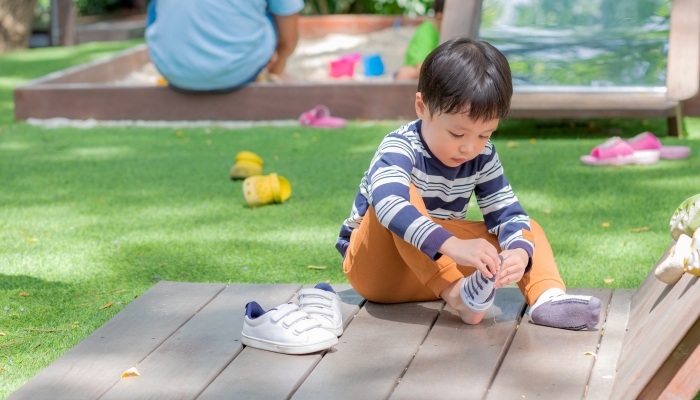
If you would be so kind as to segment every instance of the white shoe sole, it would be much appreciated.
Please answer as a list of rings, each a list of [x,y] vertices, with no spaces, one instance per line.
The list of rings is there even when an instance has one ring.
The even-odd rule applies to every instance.
[[[337,337],[326,341],[312,344],[292,345],[284,343],[280,343],[251,337],[242,334],[242,343],[247,346],[269,351],[286,354],[292,354],[296,355],[301,354],[308,354],[331,348],[338,343]]]

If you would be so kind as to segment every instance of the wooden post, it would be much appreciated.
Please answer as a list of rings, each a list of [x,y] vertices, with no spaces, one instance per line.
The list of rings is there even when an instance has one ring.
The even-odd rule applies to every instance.
[[[51,44],[54,46],[72,46],[76,44],[76,11],[73,0],[51,0]]]
[[[443,43],[448,40],[457,36],[465,35],[471,38],[477,38],[481,18],[482,0],[445,0],[442,25],[440,35],[440,42]]]

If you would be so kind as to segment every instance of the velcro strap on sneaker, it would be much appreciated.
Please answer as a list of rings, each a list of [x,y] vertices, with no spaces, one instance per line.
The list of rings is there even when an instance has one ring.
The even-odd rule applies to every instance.
[[[289,304],[284,304],[277,307],[277,311],[270,317],[273,322],[277,322],[284,318],[288,315],[296,311],[299,311],[299,306],[293,303],[287,303]]]
[[[316,328],[320,328],[322,327],[321,323],[307,316],[303,319],[299,320],[293,325],[293,333],[297,335],[301,334],[306,331]]]
[[[303,308],[307,306],[323,307],[328,308],[332,307],[332,300],[330,300],[313,296],[304,296],[299,299],[300,308]]]
[[[286,328],[288,328],[300,321],[309,318],[309,315],[305,312],[298,310],[287,315],[282,321],[282,325]]]
[[[307,296],[314,296],[323,298],[332,301],[333,295],[333,294],[327,291],[321,289],[311,288],[307,288],[305,289],[301,289],[298,293],[298,297],[301,298]]]

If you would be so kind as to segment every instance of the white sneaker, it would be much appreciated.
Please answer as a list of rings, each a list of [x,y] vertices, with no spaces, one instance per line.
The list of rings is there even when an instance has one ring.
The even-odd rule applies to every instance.
[[[297,294],[301,310],[308,314],[317,321],[320,322],[322,327],[337,336],[341,336],[343,332],[343,326],[341,304],[341,299],[328,283],[323,282],[318,284],[314,288],[304,289],[300,290]]]
[[[244,345],[270,351],[288,354],[307,354],[330,348],[338,343],[337,337],[321,327],[320,323],[301,310],[295,303],[284,304],[266,311],[257,303],[253,301],[247,304],[242,333],[242,341]]]

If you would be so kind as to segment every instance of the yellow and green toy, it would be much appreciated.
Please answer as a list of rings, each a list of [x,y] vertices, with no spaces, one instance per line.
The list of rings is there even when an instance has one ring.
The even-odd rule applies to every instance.
[[[700,193],[687,199],[680,205],[672,217],[670,223],[670,229],[671,235],[676,242],[674,246],[670,249],[668,257],[659,264],[655,271],[655,276],[663,282],[672,285],[676,283],[682,277],[685,272],[696,276],[700,276]]]

